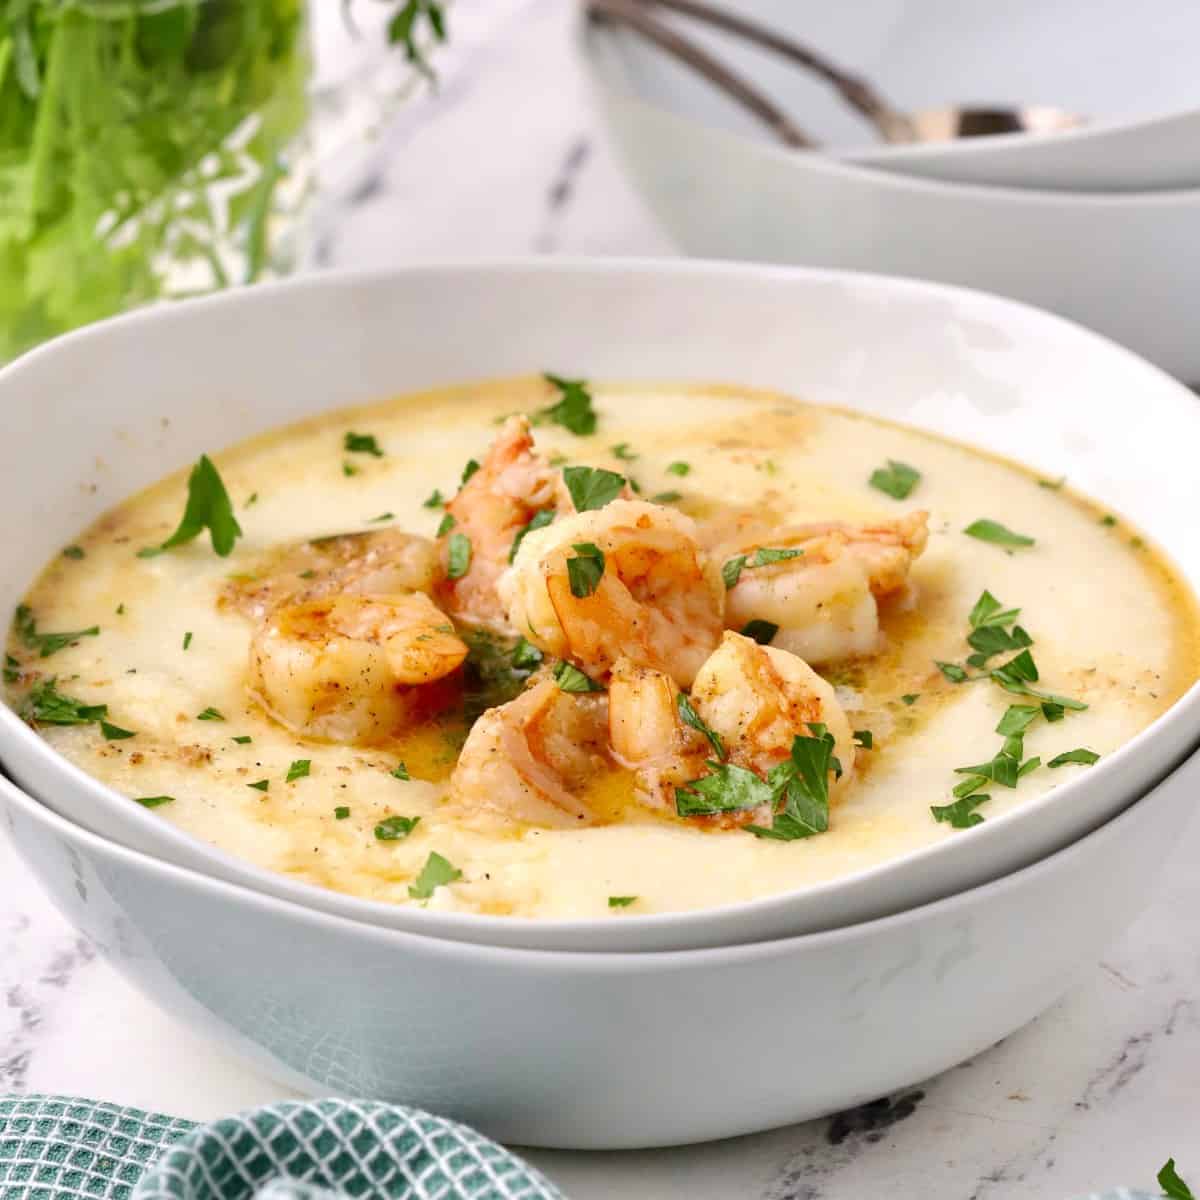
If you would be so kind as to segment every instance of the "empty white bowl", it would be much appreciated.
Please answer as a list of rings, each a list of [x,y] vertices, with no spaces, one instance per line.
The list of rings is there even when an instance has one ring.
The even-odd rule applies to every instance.
[[[1200,587],[1200,542],[1195,535],[1200,408],[1191,393],[1119,347],[1041,312],[983,295],[901,280],[825,272],[680,262],[547,262],[426,267],[373,276],[316,277],[137,313],[69,335],[0,372],[8,461],[0,477],[0,502],[10,517],[0,572],[0,604],[11,608],[48,558],[111,505],[206,451],[339,406],[479,377],[526,373],[549,366],[596,378],[722,381],[764,387],[883,415],[1020,458],[1053,478],[1063,474],[1132,519],[1172,554],[1193,586]],[[86,828],[161,858],[336,914],[416,933],[501,945],[567,950],[660,950],[756,941],[841,925],[909,908],[1016,869],[1092,830],[1140,797],[1190,751],[1200,734],[1200,685],[1155,723],[1089,771],[1009,813],[864,871],[781,895],[704,911],[598,920],[545,921],[455,913],[359,900],[273,874],[217,850],[81,772],[0,703],[0,760],[38,799]]]
[[[826,84],[779,58],[697,22],[662,14],[771,96],[834,157],[884,170],[946,181],[1067,190],[1145,190],[1200,186],[1200,86],[1192,66],[1193,48],[1200,37],[1200,8],[1187,4],[1156,5],[1153,15],[1134,21],[1121,0],[1047,4],[1040,0],[1021,0],[990,9],[949,0],[866,0],[841,6],[813,0],[737,0],[737,12],[806,42],[874,83],[892,104],[909,111],[953,105],[1053,105],[1087,119],[1080,128],[1051,136],[1007,135],[905,146],[880,143],[869,125]],[[589,48],[610,78],[620,78],[642,98],[667,111],[771,145],[773,134],[701,77],[626,30],[597,26]]]
[[[813,1117],[872,1099],[940,1072],[995,1043],[1053,1003],[1140,911],[1195,806],[1200,756],[1196,756],[1121,816],[1063,851],[996,882],[893,917],[826,933],[748,946],[640,955],[540,953],[441,941],[339,919],[143,855],[86,832],[0,780],[0,811],[22,856],[72,924],[158,1005],[251,1060],[265,1073],[302,1091],[403,1101],[471,1123],[497,1139],[528,1145],[598,1149],[676,1144],[741,1134]]]

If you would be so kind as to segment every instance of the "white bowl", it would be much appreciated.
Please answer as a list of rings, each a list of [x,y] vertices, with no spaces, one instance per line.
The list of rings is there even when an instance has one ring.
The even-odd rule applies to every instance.
[[[1130,21],[1128,7],[1119,1],[1048,5],[1042,0],[1018,0],[987,12],[957,0],[866,0],[841,6],[814,0],[737,0],[738,12],[812,45],[873,82],[894,104],[911,111],[954,104],[1055,105],[1087,119],[1080,128],[1051,136],[1008,135],[911,145],[887,145],[826,83],[744,42],[680,17],[664,16],[760,87],[837,158],[885,170],[953,182],[1071,190],[1146,190],[1200,186],[1200,87],[1190,62],[1200,31],[1200,9],[1193,5],[1158,6],[1153,19]],[[605,71],[660,108],[770,145],[774,135],[700,76],[670,59],[644,40],[614,26],[596,26],[588,53],[603,59]]]
[[[862,1103],[940,1072],[1003,1038],[1051,1004],[1140,911],[1196,804],[1200,756],[1194,756],[1154,791],[1100,830],[1023,871],[932,905],[837,931],[754,945],[658,954],[566,954],[502,949],[424,938],[332,917],[142,855],[84,831],[0,780],[0,807],[19,851],[68,919],[159,1006],[253,1060],[266,1074],[302,1091],[404,1101],[474,1124],[498,1140],[528,1145],[602,1149],[686,1143],[758,1131]]]
[[[1200,382],[1200,340],[1195,334],[1192,310],[1200,285],[1200,189],[1117,193],[1039,191],[939,183],[763,144],[705,123],[697,114],[677,115],[647,101],[598,56],[590,56],[601,106],[631,175],[651,207],[687,254],[885,272],[986,289],[1066,315],[1124,344],[1183,379]]]
[[[1064,474],[1132,519],[1172,554],[1193,586],[1200,585],[1194,453],[1200,442],[1200,407],[1189,392],[1122,349],[1056,318],[985,295],[884,278],[747,266],[606,261],[422,267],[378,276],[317,277],[134,314],[67,336],[0,372],[8,461],[0,479],[0,506],[10,515],[0,587],[0,605],[13,606],[45,560],[115,502],[209,450],[331,408],[461,380],[528,372],[551,364],[596,378],[725,380],[875,412],[1019,457],[1051,476]],[[1122,810],[1166,774],[1200,737],[1199,685],[1154,724],[1089,771],[1016,810],[906,856],[828,883],[756,901],[698,912],[575,921],[541,921],[447,913],[360,900],[268,873],[205,844],[81,772],[0,703],[0,757],[17,781],[70,820],[139,850],[329,912],[429,935],[544,949],[653,951],[761,940],[845,924],[911,907],[1011,871],[1070,842]]]

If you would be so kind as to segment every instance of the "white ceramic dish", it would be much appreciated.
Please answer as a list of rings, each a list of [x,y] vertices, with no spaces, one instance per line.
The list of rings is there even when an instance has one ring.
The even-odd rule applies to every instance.
[[[1105,500],[1157,538],[1195,586],[1200,585],[1200,543],[1193,532],[1198,488],[1192,460],[1200,438],[1200,408],[1190,393],[1132,355],[1068,323],[1007,301],[936,286],[873,277],[748,266],[607,261],[420,267],[388,275],[314,278],[143,312],[72,334],[0,372],[9,457],[0,479],[0,500],[12,519],[5,543],[0,605],[10,608],[49,557],[110,505],[208,450],[331,408],[455,381],[519,373],[550,366],[596,377],[736,381],[875,412],[1025,459]],[[260,870],[200,842],[72,766],[0,704],[0,758],[19,783],[70,820],[139,850],[329,912],[428,935],[546,950],[661,950],[756,941],[847,924],[914,906],[1012,871],[1070,842],[1116,814],[1160,780],[1200,738],[1200,685],[1146,731],[1083,775],[1024,807],[904,857],[816,887],[702,912],[554,922],[436,912],[353,899]]]
[[[1021,0],[990,11],[955,0],[861,0],[857,4],[832,5],[815,0],[737,0],[737,11],[809,43],[873,81],[896,106],[913,111],[956,103],[1051,104],[1088,118],[1081,128],[1046,138],[1012,135],[905,146],[878,143],[870,127],[823,82],[743,42],[679,18],[681,28],[767,92],[836,157],[883,170],[953,182],[1069,190],[1149,190],[1200,186],[1200,88],[1188,59],[1200,34],[1200,10],[1189,4],[1158,5],[1152,17],[1132,22],[1121,0],[1082,4]],[[767,144],[774,135],[692,71],[675,63],[641,39],[611,27],[598,29],[593,54],[602,55],[633,84],[639,95],[661,108]]]
[[[920,1081],[990,1046],[1051,1004],[1139,912],[1196,804],[1200,756],[1194,756],[1158,788],[1099,831],[1022,871],[932,905],[842,930],[750,946],[643,955],[538,953],[441,941],[338,919],[127,850],[67,822],[0,779],[0,808],[19,851],[71,922],[156,1003],[254,1061],[267,1074],[302,1090],[409,1102],[473,1124],[503,1142],[594,1149],[676,1144],[742,1134],[839,1110]]]
[[[884,272],[982,288],[1049,309],[1112,337],[1184,380],[1200,382],[1200,339],[1196,338],[1190,309],[1200,284],[1200,189],[1117,193],[1039,191],[940,183],[782,149],[705,123],[698,113],[677,114],[657,105],[611,61],[590,51],[598,39],[585,37],[585,51],[607,121],[634,182],[683,250],[693,255]]]

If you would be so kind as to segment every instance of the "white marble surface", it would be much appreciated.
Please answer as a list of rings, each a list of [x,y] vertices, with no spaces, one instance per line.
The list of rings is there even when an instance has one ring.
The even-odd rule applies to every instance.
[[[531,1154],[576,1199],[680,1200],[846,1200],[883,1195],[948,1200],[1064,1197],[1120,1182],[1148,1186],[1168,1154],[1200,1173],[1200,980],[1200,830],[1198,824],[1163,871],[1162,886],[1133,926],[1059,1004],[1034,1024],[978,1058],[887,1103],[834,1118],[706,1147],[611,1155]],[[527,253],[671,253],[670,244],[625,184],[604,139],[568,45],[568,6],[561,0],[458,0],[454,42],[438,97],[406,111],[381,141],[382,169],[362,179],[320,247],[321,261],[338,265],[376,265],[447,256]],[[139,997],[68,928],[6,845],[0,844],[0,1091],[65,1091],[204,1118],[280,1097],[283,1092]],[[996,987],[1004,987],[1005,963],[996,963]]]

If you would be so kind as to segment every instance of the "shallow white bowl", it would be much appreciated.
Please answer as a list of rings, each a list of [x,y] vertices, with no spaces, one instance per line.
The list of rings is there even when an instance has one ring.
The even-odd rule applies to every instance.
[[[956,0],[866,0],[840,5],[814,0],[737,0],[738,12],[807,42],[872,81],[894,104],[911,111],[954,104],[1054,105],[1088,118],[1081,128],[1049,137],[1010,135],[904,146],[878,143],[871,128],[826,83],[755,47],[690,20],[665,16],[761,88],[837,158],[899,173],[954,182],[1070,190],[1146,190],[1200,186],[1200,87],[1190,61],[1200,30],[1200,8],[1186,4],[1159,5],[1147,19],[1131,20],[1123,0],[1047,4],[1042,0],[1019,0],[988,10]],[[607,70],[620,73],[642,98],[670,111],[769,145],[774,137],[764,126],[695,73],[671,60],[644,40],[614,27],[599,26],[589,53],[604,57]]]
[[[501,949],[420,937],[335,918],[139,854],[83,831],[0,779],[0,808],[20,853],[71,922],[163,1010],[213,1036],[272,1076],[300,1090],[405,1101],[476,1125],[498,1140],[532,1145],[597,1149],[675,1144],[742,1134],[816,1116],[870,1100],[938,1073],[1005,1037],[1052,1003],[1140,911],[1197,802],[1199,754],[1121,816],[1065,850],[993,883],[900,915],[826,933],[748,946],[656,954],[567,954]]]
[[[645,99],[602,55],[588,55],[603,111],[634,182],[683,250],[693,255],[886,272],[981,288],[1047,308],[1114,338],[1181,378],[1200,383],[1200,338],[1196,338],[1192,310],[1200,285],[1200,189],[1148,192],[1057,192],[951,184],[915,178],[764,144],[705,123],[698,114],[679,115]]]
[[[605,261],[421,267],[380,276],[317,277],[129,315],[58,340],[0,372],[0,408],[6,415],[6,470],[0,474],[0,503],[11,519],[4,543],[0,606],[12,607],[46,560],[116,501],[209,450],[330,408],[475,377],[491,377],[551,367],[596,378],[719,380],[766,387],[896,418],[1024,459],[1053,477],[1063,474],[1139,524],[1171,553],[1194,586],[1200,585],[1200,541],[1195,535],[1200,408],[1191,394],[1142,361],[1096,336],[1033,309],[974,293],[885,278],[749,266]],[[1200,739],[1200,685],[1150,727],[1088,772],[1021,808],[898,859],[816,887],[702,912],[554,922],[448,913],[358,900],[261,870],[203,843],[76,769],[0,703],[0,761],[38,798],[82,826],[148,853],[329,912],[423,934],[547,950],[660,950],[756,941],[840,925],[912,907],[1018,868],[1099,826],[1157,783]]]

